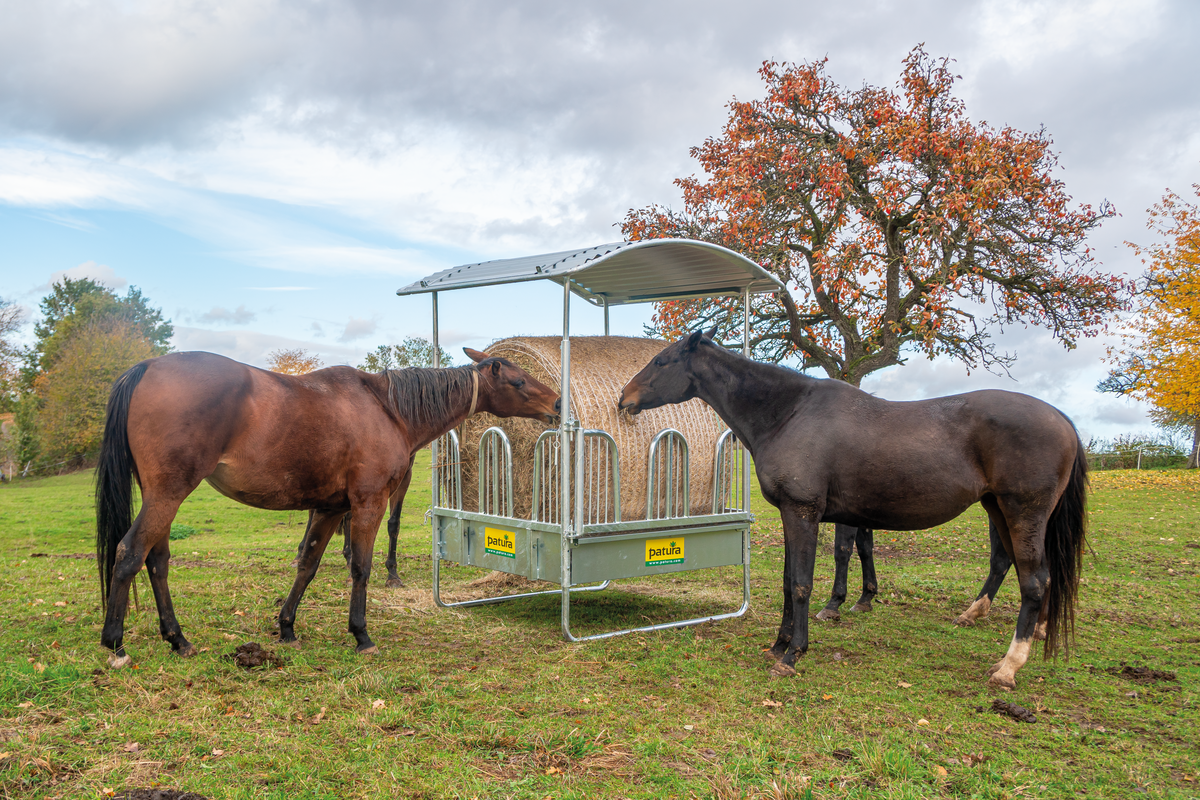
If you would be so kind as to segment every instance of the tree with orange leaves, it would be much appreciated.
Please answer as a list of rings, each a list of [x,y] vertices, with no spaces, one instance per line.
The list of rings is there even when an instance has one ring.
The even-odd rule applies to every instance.
[[[621,230],[631,240],[681,236],[709,241],[740,251],[777,276],[790,291],[752,299],[751,346],[756,357],[775,361],[799,357],[805,366],[857,385],[868,373],[904,362],[907,352],[949,356],[971,367],[1005,368],[1013,358],[997,351],[987,332],[993,323],[1045,325],[1067,347],[1102,330],[1106,316],[1124,306],[1125,281],[1095,270],[1086,235],[1115,212],[1111,205],[1075,207],[1054,173],[1058,161],[1043,130],[1030,134],[970,122],[953,93],[950,59],[932,59],[919,45],[906,57],[897,92],[869,86],[851,92],[827,77],[824,60],[797,65],[766,61],[760,70],[767,96],[750,102],[732,101],[723,134],[690,151],[707,175],[676,180],[683,193],[684,211],[654,206],[628,212]],[[661,336],[674,337],[698,325],[714,325],[740,339],[741,299],[723,298],[658,304],[652,325]]]
[[[1133,301],[1133,313],[1121,347],[1109,350],[1109,360],[1116,366],[1097,388],[1106,391],[1133,396],[1153,404],[1152,417],[1161,424],[1189,427],[1193,440],[1187,467],[1200,467],[1200,208],[1168,190],[1162,201],[1149,209],[1148,228],[1162,237],[1163,242],[1146,248],[1129,242],[1149,268]],[[1200,183],[1192,186],[1200,199]]]
[[[302,347],[293,349],[277,349],[268,354],[267,359],[269,371],[292,375],[302,375],[321,368],[323,363],[319,356],[310,353]]]

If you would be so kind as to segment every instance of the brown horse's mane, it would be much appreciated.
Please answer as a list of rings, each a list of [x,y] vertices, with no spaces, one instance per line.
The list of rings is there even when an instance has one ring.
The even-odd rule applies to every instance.
[[[460,367],[448,368],[420,368],[414,367],[383,371],[388,380],[388,402],[399,417],[413,424],[421,426],[439,423],[449,417],[449,409],[457,407],[460,400],[464,405],[469,402],[474,388],[472,374],[478,369],[474,363]]]

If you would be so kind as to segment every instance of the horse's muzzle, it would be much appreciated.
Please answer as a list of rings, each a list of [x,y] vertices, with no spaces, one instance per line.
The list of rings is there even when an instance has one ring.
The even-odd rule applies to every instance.
[[[624,391],[622,391],[617,404],[618,412],[624,411],[631,415],[636,415],[642,411],[636,400],[626,400]]]

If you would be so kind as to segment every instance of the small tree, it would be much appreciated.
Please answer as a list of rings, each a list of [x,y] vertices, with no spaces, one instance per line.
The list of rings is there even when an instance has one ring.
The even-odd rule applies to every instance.
[[[788,291],[753,299],[751,345],[757,358],[776,361],[792,357],[855,385],[871,372],[904,362],[904,351],[947,356],[971,366],[1006,367],[1012,357],[997,352],[986,330],[995,323],[1046,325],[1066,347],[1101,330],[1107,314],[1123,307],[1124,281],[1094,270],[1085,236],[1115,212],[1109,204],[1075,207],[1054,173],[1058,163],[1044,130],[1031,134],[970,122],[954,94],[950,59],[933,59],[918,46],[906,57],[897,92],[871,86],[847,91],[827,77],[824,60],[800,65],[766,61],[759,72],[767,88],[764,99],[732,103],[723,134],[691,150],[707,176],[678,179],[685,205],[682,213],[656,206],[628,212],[621,230],[634,240],[676,236],[706,240],[742,252],[778,277]],[[663,303],[657,306],[652,327],[668,339],[699,325],[714,324],[740,340],[741,299],[723,298]]]
[[[1169,190],[1161,202],[1149,209],[1148,228],[1162,237],[1161,244],[1144,247],[1129,242],[1149,268],[1134,299],[1134,312],[1120,347],[1109,350],[1109,359],[1115,366],[1099,385],[1099,390],[1132,396],[1152,404],[1155,421],[1164,426],[1189,426],[1193,436],[1187,467],[1200,467],[1200,210],[1195,203],[1186,202]],[[1200,183],[1193,187],[1200,198]]]
[[[57,351],[54,365],[36,378],[34,388],[39,404],[37,431],[42,459],[48,466],[68,468],[81,466],[99,450],[109,392],[114,381],[131,366],[154,355],[155,348],[144,336],[140,327],[127,320],[110,317],[93,319],[75,330]]]
[[[18,376],[20,351],[13,339],[13,334],[19,330],[22,324],[21,308],[13,302],[0,298],[0,412],[10,412],[15,408],[17,397]]]
[[[381,345],[366,355],[363,363],[359,365],[358,369],[369,372],[381,372],[386,369],[397,369],[409,367],[433,367],[433,346],[430,341],[421,337],[410,336],[404,339],[402,343],[394,345]],[[440,366],[445,367],[451,366],[453,362],[449,354],[439,346]]]
[[[303,375],[323,367],[323,362],[317,355],[313,354],[302,348],[294,349],[277,349],[267,355],[268,369],[278,373],[293,375]]]

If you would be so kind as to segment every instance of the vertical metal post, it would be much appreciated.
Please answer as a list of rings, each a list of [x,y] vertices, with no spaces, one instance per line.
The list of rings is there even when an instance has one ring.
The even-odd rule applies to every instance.
[[[440,592],[440,551],[438,537],[438,518],[435,512],[432,516],[431,545],[433,596],[436,604],[441,605]],[[435,510],[439,504],[439,475],[438,462],[439,452],[438,441],[436,437],[430,444],[431,454],[431,505]],[[436,290],[431,293],[432,303],[432,361],[435,368],[440,366],[438,335],[438,296]]]
[[[570,500],[571,474],[571,434],[574,423],[571,412],[570,397],[570,278],[564,279],[563,334],[561,343],[560,370],[561,374],[560,387],[561,406],[560,419],[560,497],[561,532],[560,561],[561,589],[561,622],[564,635],[569,635],[570,593],[571,581],[571,517],[573,504]]]
[[[604,299],[604,334],[606,337],[610,335],[610,323],[609,306],[606,296]]]
[[[750,601],[750,534],[748,526],[742,533],[743,581],[744,607],[748,608]],[[750,454],[746,442],[741,442],[742,452],[743,476],[742,499],[743,511],[747,514],[751,513],[750,492],[751,487]],[[749,318],[750,304],[750,291],[748,285],[743,293],[744,312],[743,323],[743,357],[750,358],[750,322]]]

